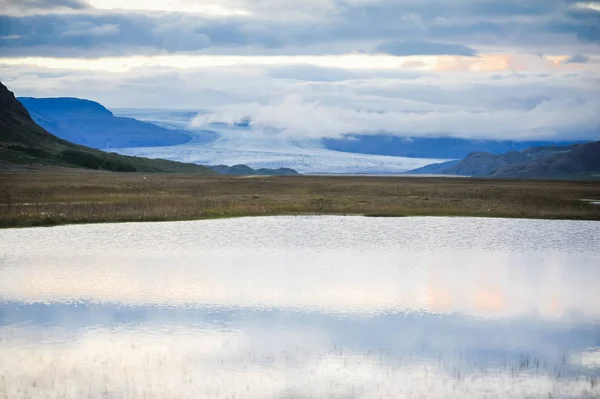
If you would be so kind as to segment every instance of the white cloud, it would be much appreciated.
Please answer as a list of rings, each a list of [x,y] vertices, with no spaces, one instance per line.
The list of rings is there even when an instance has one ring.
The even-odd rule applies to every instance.
[[[210,0],[197,1],[189,0],[154,0],[150,1],[144,0],[87,0],[88,4],[97,9],[106,10],[129,10],[164,11],[205,14],[205,15],[217,17],[248,15],[251,13],[243,8],[237,7],[234,2],[228,6],[226,2]]]
[[[587,9],[600,12],[600,2],[579,2],[574,5],[575,8],[583,9]]]
[[[497,71],[550,71],[566,67],[562,65],[569,57],[565,55],[549,56],[514,54],[483,54],[477,57],[448,55],[396,56],[384,54],[355,54],[323,55],[196,55],[182,54],[149,56],[145,55],[117,57],[87,58],[31,57],[8,57],[0,58],[0,64],[13,65],[25,65],[52,68],[76,70],[101,70],[113,72],[121,72],[131,70],[135,68],[151,66],[181,69],[208,67],[243,66],[308,66],[346,70],[389,70],[396,71],[404,69],[450,71],[490,72]],[[63,34],[74,36],[88,32],[93,35],[105,35],[117,32],[119,27],[112,25],[96,26],[90,23],[79,23]],[[207,46],[210,42],[210,38],[203,34],[196,34],[196,40]],[[176,34],[174,27],[165,25],[161,30]]]
[[[328,106],[315,102],[306,101],[301,97],[292,95],[272,104],[264,105],[254,103],[230,105],[219,109],[209,115],[201,115],[192,123],[197,126],[207,122],[223,122],[234,123],[250,116],[252,126],[258,130],[273,128],[279,129],[286,135],[290,136],[319,138],[326,137],[339,137],[346,133],[376,134],[387,133],[395,135],[416,137],[441,135],[450,132],[454,135],[466,138],[481,139],[485,138],[506,139],[514,139],[516,134],[522,139],[545,139],[556,138],[570,131],[574,134],[596,128],[600,125],[597,109],[600,109],[600,101],[592,101],[582,104],[570,99],[545,101],[531,109],[492,109],[482,110],[465,108],[451,111],[410,112],[389,110],[384,112]],[[597,131],[593,135],[598,138]]]
[[[353,69],[399,69],[406,62],[406,58],[384,55],[348,54],[344,55],[331,55],[317,56],[313,55],[295,56],[261,56],[213,55],[209,56],[201,55],[166,55],[119,57],[106,57],[95,59],[71,58],[34,57],[14,58],[0,58],[0,64],[15,65],[27,65],[65,69],[76,69],[101,70],[119,72],[143,66],[149,66],[168,67],[182,69],[202,67],[214,67],[244,65],[249,66],[282,65],[310,65],[328,68]],[[429,63],[433,65],[436,60],[432,57],[427,57]],[[77,28],[74,33],[81,34],[81,29]]]
[[[298,20],[317,19],[321,20],[328,16],[334,15],[347,6],[357,6],[379,3],[379,0],[266,0],[259,1],[247,0],[157,0],[150,1],[143,0],[86,0],[89,5],[100,10],[161,11],[198,14],[210,17],[250,17],[258,19]]]

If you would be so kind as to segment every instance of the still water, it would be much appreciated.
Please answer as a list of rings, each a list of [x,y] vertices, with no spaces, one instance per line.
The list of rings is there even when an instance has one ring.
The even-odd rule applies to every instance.
[[[467,397],[562,398],[600,397],[600,222],[446,218],[273,217],[188,222],[68,226],[52,228],[0,230],[0,398],[463,398]]]

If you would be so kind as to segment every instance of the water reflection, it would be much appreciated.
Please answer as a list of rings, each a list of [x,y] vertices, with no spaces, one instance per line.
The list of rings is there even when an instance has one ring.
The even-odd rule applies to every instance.
[[[182,223],[105,225],[0,231],[0,397],[248,397],[252,398],[315,397],[505,397],[599,397],[600,353],[600,252],[598,223],[434,218],[378,219],[330,217],[332,218],[268,218]]]

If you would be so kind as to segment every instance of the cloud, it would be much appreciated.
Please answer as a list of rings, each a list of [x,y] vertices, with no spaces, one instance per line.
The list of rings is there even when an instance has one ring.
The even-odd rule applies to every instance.
[[[574,4],[574,8],[578,9],[591,10],[595,11],[600,12],[600,2],[578,2]]]
[[[482,54],[477,57],[449,56],[421,56],[401,57],[384,54],[359,54],[325,55],[199,55],[177,54],[153,55],[142,55],[127,57],[108,57],[84,59],[80,57],[8,57],[0,58],[0,62],[9,65],[32,65],[53,68],[103,70],[115,72],[130,70],[142,66],[156,66],[183,69],[205,67],[242,65],[279,67],[280,75],[292,79],[301,79],[308,74],[314,76],[318,80],[328,80],[327,75],[337,75],[338,81],[345,69],[354,72],[345,74],[346,78],[374,76],[384,77],[392,75],[410,75],[410,70],[491,72],[496,71],[550,71],[560,69],[567,56],[513,55],[494,55]],[[74,30],[75,33],[68,36],[76,36],[90,30],[89,25]],[[211,41],[206,36],[198,35],[197,41]],[[368,70],[381,72],[377,75],[363,73]],[[78,38],[74,42],[82,45],[86,43]]]
[[[224,107],[208,115],[203,115],[195,120],[194,125],[199,126],[208,122],[222,122],[235,123],[250,118],[250,124],[257,131],[275,129],[281,130],[283,134],[289,136],[321,138],[326,137],[340,137],[347,133],[370,134],[378,134],[385,133],[394,135],[415,137],[440,136],[460,131],[460,137],[478,139],[493,137],[497,139],[513,139],[516,131],[521,131],[520,139],[551,139],[570,132],[585,132],[600,127],[600,117],[596,116],[600,101],[592,101],[584,103],[575,103],[572,99],[544,101],[530,109],[504,109],[480,111],[475,109],[466,109],[443,112],[438,111],[424,112],[389,111],[379,112],[329,106],[316,102],[307,102],[299,96],[289,96],[278,102],[265,105],[256,103],[238,104]]]
[[[66,95],[96,99],[112,107],[170,107],[207,109],[211,118],[232,121],[249,115],[257,128],[277,127],[279,134],[336,137],[348,133],[388,132],[399,136],[441,134],[459,137],[503,138],[598,138],[597,89],[600,85],[600,15],[594,4],[569,0],[525,1],[439,0],[208,0],[204,1],[170,0],[145,1],[137,0],[31,0],[19,2],[0,0],[0,74],[21,95],[46,96]]]
[[[38,54],[44,46],[49,54],[59,52],[74,46],[94,57],[137,52],[136,47],[147,53],[208,51],[219,53],[239,54],[249,49],[260,55],[275,48],[279,53],[302,52],[304,48],[320,46],[325,53],[339,52],[339,48],[354,50],[377,48],[391,54],[449,54],[471,56],[484,47],[553,53],[562,46],[580,46],[584,43],[598,43],[600,39],[600,13],[587,8],[574,8],[574,2],[567,0],[538,1],[524,3],[520,1],[484,2],[477,0],[436,0],[427,3],[413,0],[347,0],[273,1],[230,0],[201,2],[171,1],[143,2],[137,0],[101,1],[92,2],[98,9],[76,1],[65,0],[58,3],[44,2],[22,3],[20,14],[0,11],[0,36],[20,35],[21,40],[0,44],[0,51],[14,56]],[[64,34],[80,23],[91,23],[97,26],[116,25],[120,31],[112,36],[90,36],[84,47],[66,39]]]
[[[590,61],[590,57],[589,56],[579,55],[575,55],[571,57],[570,57],[563,62],[567,64],[578,63],[586,63]]]
[[[103,10],[122,10],[145,11],[164,11],[186,13],[194,13],[217,17],[222,17],[240,15],[247,15],[248,11],[235,7],[227,7],[226,1],[224,7],[222,2],[211,0],[204,0],[200,2],[195,1],[177,0],[154,0],[150,1],[144,0],[87,0],[92,7]]]
[[[31,65],[0,65],[0,75],[8,86],[20,96],[72,96],[94,99],[109,107],[176,108],[207,110],[209,119],[204,117],[196,121],[201,124],[209,120],[236,121],[250,116],[257,130],[277,129],[280,134],[295,136],[336,137],[349,133],[375,134],[383,132],[399,136],[415,136],[440,135],[456,137],[502,139],[600,139],[600,121],[596,111],[600,105],[596,90],[600,81],[593,63],[582,64],[575,70],[568,65],[548,63],[533,56],[531,68],[518,72],[510,70],[474,73],[470,69],[449,71],[393,69],[344,69],[311,65],[243,64],[238,61],[180,68],[183,61],[152,65],[142,59],[136,67],[115,72],[110,68],[52,69]]]
[[[427,67],[426,63],[422,61],[409,59],[405,61],[401,60],[394,64],[390,64],[390,68],[382,68],[381,63],[377,63],[383,58],[373,58],[373,62],[368,64],[376,68],[365,68],[365,64],[359,67],[353,69],[347,68],[324,67],[308,64],[278,65],[272,65],[268,67],[268,73],[270,77],[277,79],[289,80],[303,82],[341,82],[353,80],[386,79],[384,78],[397,79],[412,79],[422,76],[422,72],[413,69]]]
[[[149,15],[133,15],[115,14],[105,15],[70,14],[66,15],[33,16],[24,18],[0,17],[0,35],[19,35],[19,40],[6,41],[0,42],[0,52],[10,56],[21,54],[32,55],[76,56],[97,57],[109,55],[142,54],[154,54],[167,52],[190,51],[199,50],[211,45],[211,40],[204,30],[198,27],[198,20],[181,15],[170,15],[154,19]],[[35,26],[35,30],[30,29]]]
[[[89,8],[89,5],[85,2],[81,0],[7,0],[0,0],[0,15],[10,15],[19,17],[21,16],[41,14],[81,11]]]
[[[416,41],[393,41],[384,43],[376,47],[375,51],[398,56],[423,55],[449,55],[472,56],[476,56],[478,51],[465,45],[440,43],[414,40]]]
[[[79,22],[71,26],[69,30],[64,31],[62,34],[64,36],[91,36],[95,37],[113,35],[119,33],[119,26],[115,24],[94,25],[93,23],[87,22]]]

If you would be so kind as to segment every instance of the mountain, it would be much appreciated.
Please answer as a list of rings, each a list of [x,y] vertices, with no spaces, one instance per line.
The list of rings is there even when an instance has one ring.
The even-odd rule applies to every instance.
[[[508,165],[498,169],[494,173],[495,176],[502,177],[600,177],[600,141],[570,146],[569,150],[565,150],[558,148],[554,151],[546,149],[533,148],[525,152],[526,155],[533,161]]]
[[[123,172],[158,172],[249,175],[293,175],[298,173],[292,169],[253,169],[245,165],[209,167],[189,163],[122,155],[101,151],[67,141],[65,137],[78,137],[77,141],[97,144],[108,138],[115,137],[112,142],[133,144],[142,142],[146,144],[167,145],[162,140],[172,143],[177,134],[185,134],[186,142],[189,138],[188,134],[182,131],[172,130],[130,118],[114,117],[112,113],[101,105],[93,101],[67,98],[44,99],[22,98],[20,103],[7,88],[0,83],[0,168],[16,164],[27,165],[34,164],[67,167],[75,167]],[[33,111],[39,120],[48,126],[52,126],[58,135],[50,133],[34,121],[25,105]]]
[[[10,167],[14,165],[40,165],[83,168],[123,172],[173,172],[207,174],[217,174],[213,170],[199,165],[176,162],[159,159],[151,159],[126,156],[105,152],[68,142],[55,136],[36,124],[26,109],[2,83],[0,83],[0,167]]]
[[[473,140],[447,137],[417,138],[398,137],[389,135],[363,135],[351,134],[339,139],[322,139],[323,145],[327,148],[332,150],[355,153],[423,158],[461,159],[474,152],[486,152],[496,154],[500,154],[512,151],[519,151],[532,147],[554,145],[568,145],[582,142],[572,141],[517,141],[507,140],[503,141],[491,140]]]
[[[441,163],[436,163],[432,164],[403,173],[405,174],[416,174],[431,175],[446,174],[445,171],[450,168],[458,164],[461,160],[454,160]]]
[[[289,176],[300,175],[296,170],[289,168],[267,169],[268,168],[253,169],[246,165],[236,165],[232,166],[220,165],[214,166],[207,166],[211,169],[220,174],[231,175],[252,175],[275,176]]]
[[[117,117],[110,111],[100,104],[93,101],[74,98],[42,98],[20,97],[18,99],[25,107],[35,122],[49,132],[59,137],[74,143],[100,149],[142,147],[150,147],[183,144],[191,140],[191,135],[183,130],[171,130],[131,118]]]
[[[511,151],[500,155],[483,152],[472,153],[456,164],[447,164],[429,165],[437,169],[437,173],[451,175],[482,177],[529,178],[587,178],[600,176],[600,141],[564,146],[552,146],[534,147],[519,151]],[[413,170],[407,173],[420,174],[431,173],[426,167]]]

